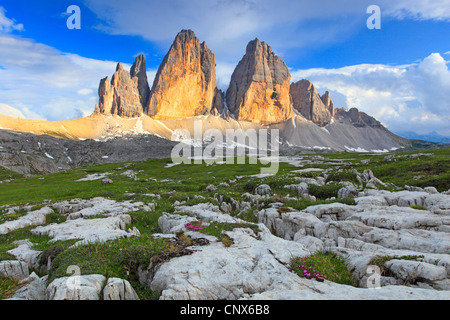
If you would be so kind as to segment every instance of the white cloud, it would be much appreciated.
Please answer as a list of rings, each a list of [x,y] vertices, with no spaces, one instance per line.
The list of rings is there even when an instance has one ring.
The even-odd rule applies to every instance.
[[[3,32],[8,33],[14,31],[21,31],[25,30],[23,24],[17,23],[14,19],[10,19],[6,17],[6,10],[2,7],[0,5],[0,32]]]
[[[450,136],[450,72],[446,62],[439,53],[434,53],[415,64],[395,66],[366,64],[345,67],[337,69],[313,69],[292,71],[292,80],[296,81],[305,78],[313,82],[321,93],[329,89],[333,98],[336,93],[346,98],[339,100],[340,104],[335,103],[337,107],[344,107],[348,108],[355,107],[373,116],[386,125],[394,132],[413,131],[421,133],[436,131],[443,135]]]
[[[77,93],[81,95],[88,95],[93,93],[93,90],[91,89],[84,88],[77,91]]]
[[[222,90],[226,91],[229,85],[231,77],[233,72],[236,67],[234,64],[230,63],[218,63],[216,66],[216,77],[217,87]]]
[[[278,53],[291,48],[307,48],[346,40],[352,33],[365,28],[368,15],[366,11],[369,5],[374,4],[372,0],[319,0],[315,1],[269,0],[192,0],[188,1],[178,0],[157,1],[153,0],[146,1],[136,0],[86,0],[85,3],[101,20],[97,28],[112,34],[129,35],[138,35],[167,47],[181,29],[192,29],[200,39],[204,40],[212,50],[226,62],[235,61],[241,57],[248,41],[257,37],[270,43]],[[379,0],[375,3],[381,8],[382,16],[397,19],[411,18],[415,19],[450,20],[450,0]]]
[[[10,35],[0,34],[0,86],[0,102],[20,110],[28,118],[37,118],[51,120],[63,120],[77,118],[92,112],[98,100],[97,92],[100,79],[113,74],[117,62],[91,59],[74,54],[63,53],[56,49],[34,41]],[[130,67],[124,63],[124,67]]]
[[[26,118],[23,113],[19,110],[8,105],[3,103],[0,103],[0,114],[18,118]]]
[[[383,1],[381,2],[385,9],[385,13],[399,19],[410,18],[421,20],[427,20],[450,21],[450,0],[398,0],[396,1]]]
[[[231,75],[249,40],[257,37],[269,43],[277,54],[283,57],[283,51],[292,48],[305,48],[345,40],[354,30],[366,25],[366,8],[373,2],[366,0],[279,1],[265,0],[199,0],[183,1],[179,0],[155,1],[85,0],[86,5],[103,21],[97,28],[113,34],[137,35],[158,43],[166,50],[178,32],[184,28],[193,29],[201,41],[205,41],[217,57],[216,75],[218,88],[227,89]],[[439,54],[433,54],[415,64],[393,66],[366,64],[333,69],[292,70],[292,79],[309,78],[322,92],[329,89],[336,106],[356,107],[376,117],[392,130],[401,131],[413,128],[423,132],[435,130],[444,135],[450,135],[449,103],[450,95],[448,62]],[[31,118],[44,118],[50,120],[72,119],[90,114],[98,100],[97,91],[100,79],[113,74],[117,62],[95,60],[64,52],[40,43],[6,34],[24,29],[23,25],[5,16],[6,11],[0,6],[0,103],[9,107],[9,112]],[[417,19],[450,20],[450,0],[401,0],[397,1],[379,0],[377,4],[382,8],[382,15],[388,15],[396,19],[412,18]],[[148,79],[151,86],[157,70],[147,70]],[[347,23],[342,24],[343,17]]]

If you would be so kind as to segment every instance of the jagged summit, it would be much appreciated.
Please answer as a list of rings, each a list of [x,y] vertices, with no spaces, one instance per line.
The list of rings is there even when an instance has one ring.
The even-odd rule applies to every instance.
[[[130,70],[130,74],[133,79],[135,76],[138,80],[138,88],[140,99],[141,104],[145,112],[146,111],[149,97],[150,95],[150,89],[147,78],[145,56],[141,54],[141,55],[137,56],[135,61]]]
[[[321,97],[313,84],[308,79],[302,79],[302,80],[292,83],[290,87],[290,92],[292,99],[294,109],[304,116],[307,119],[322,127],[330,123],[334,113],[334,105],[330,98],[330,94],[326,93]]]
[[[99,90],[99,101],[95,108],[94,114],[116,115],[122,117],[138,117],[144,114],[158,120],[181,119],[210,114],[217,116],[232,117],[238,121],[246,121],[259,124],[281,123],[294,117],[296,112],[320,127],[326,126],[336,119],[360,127],[367,125],[373,127],[382,128],[381,123],[364,113],[357,111],[336,108],[327,90],[321,97],[311,80],[305,79],[292,83],[288,68],[282,59],[275,54],[267,43],[256,38],[247,44],[245,54],[236,67],[231,77],[229,87],[225,93],[217,88],[215,68],[215,57],[204,41],[200,43],[193,30],[185,29],[178,33],[160,66],[150,90],[147,78],[145,56],[141,55],[137,56],[129,72],[124,69],[123,65],[119,62],[111,79],[107,77],[100,81]]]
[[[176,119],[208,114],[211,112],[217,94],[217,90],[215,70],[215,59],[214,54],[210,51],[205,42],[200,43],[192,30],[182,30],[176,37],[167,54],[160,65],[153,84],[147,110],[148,115],[157,119]]]
[[[101,79],[98,92],[99,100],[92,117],[56,124],[37,122],[27,124],[33,132],[51,132],[73,139],[106,139],[127,134],[155,134],[170,140],[174,130],[181,128],[192,131],[195,121],[202,120],[203,130],[216,129],[224,133],[229,129],[244,128],[267,128],[280,130],[280,143],[309,150],[316,148],[334,150],[393,150],[409,143],[390,132],[376,119],[354,108],[348,110],[336,107],[328,90],[321,96],[312,82],[306,79],[291,83],[291,77],[288,67],[267,43],[256,38],[248,43],[244,55],[237,65],[231,77],[229,87],[226,91],[218,90],[216,82],[215,57],[204,41],[200,42],[192,30],[182,30],[176,36],[161,64],[151,86],[148,84],[145,55],[138,55],[129,71],[125,70],[122,63],[117,64],[116,70],[112,76]],[[24,128],[24,124],[5,119],[8,128]]]
[[[289,94],[289,89],[291,77],[288,68],[281,58],[275,55],[269,45],[256,38],[247,45],[246,52],[234,71],[232,75],[229,87],[226,96],[226,101],[230,111],[234,113],[236,120],[244,120],[259,123],[275,123],[287,120],[294,115]]]
[[[144,55],[139,55],[129,72],[124,69],[122,63],[118,63],[115,72],[110,81],[108,76],[104,78],[100,81],[98,93],[99,95],[99,102],[95,109],[94,113],[98,114],[115,115],[123,117],[137,117],[143,114],[145,104],[148,99],[149,89],[148,87]]]

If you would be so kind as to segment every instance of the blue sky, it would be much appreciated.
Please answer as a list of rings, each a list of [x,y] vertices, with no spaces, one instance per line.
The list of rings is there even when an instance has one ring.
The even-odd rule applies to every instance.
[[[192,29],[201,41],[205,41],[216,57],[218,86],[226,90],[232,71],[244,53],[246,44],[256,37],[268,43],[276,54],[282,57],[290,69],[293,81],[305,78],[312,80],[321,93],[328,89],[338,107],[356,107],[376,117],[394,132],[413,131],[419,133],[437,132],[446,136],[450,135],[450,0],[400,0],[396,1],[334,0],[309,1],[235,0],[167,0],[163,1],[115,0],[54,1],[46,0],[1,0],[0,5],[0,112],[31,118],[54,120],[70,119],[90,114],[97,101],[97,87],[100,79],[114,72],[114,66],[118,61],[131,65],[136,55],[145,53],[150,82],[176,34],[182,29]],[[81,30],[70,30],[66,27],[67,7],[74,4],[81,8]],[[368,5],[377,4],[381,10],[381,30],[369,30],[366,25]]]

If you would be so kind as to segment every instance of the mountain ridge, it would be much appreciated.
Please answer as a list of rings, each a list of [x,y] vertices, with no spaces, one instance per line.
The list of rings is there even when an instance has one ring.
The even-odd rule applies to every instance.
[[[355,108],[347,109],[335,107],[329,91],[320,96],[313,84],[306,79],[291,83],[291,78],[288,68],[281,58],[275,55],[270,46],[257,38],[248,43],[245,54],[234,70],[228,90],[224,92],[217,88],[215,69],[215,58],[204,42],[200,42],[192,30],[182,30],[177,36],[160,66],[151,88],[147,80],[145,58],[144,54],[138,56],[128,72],[119,61],[111,78],[107,76],[99,81],[98,102],[90,116],[73,120],[55,121],[22,119],[0,115],[0,130],[45,135],[82,142],[86,140],[106,141],[119,138],[131,139],[140,135],[151,135],[176,142],[178,135],[176,131],[181,129],[193,136],[195,123],[201,125],[203,133],[210,129],[216,129],[224,135],[230,129],[245,135],[247,130],[278,129],[280,149],[285,152],[340,151],[387,152],[411,146],[411,142],[392,133],[374,118]],[[10,159],[5,155],[2,159]]]

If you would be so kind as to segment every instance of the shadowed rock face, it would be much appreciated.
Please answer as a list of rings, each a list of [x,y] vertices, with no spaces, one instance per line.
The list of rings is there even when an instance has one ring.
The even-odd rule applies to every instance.
[[[350,122],[353,126],[358,127],[363,127],[367,126],[375,128],[381,128],[385,129],[383,125],[379,121],[363,112],[361,112],[356,108],[352,108],[348,111],[343,108],[337,108],[336,111],[336,117],[338,120]]]
[[[334,106],[328,91],[321,97],[315,87],[309,80],[304,79],[291,84],[290,88],[290,92],[294,108],[307,119],[312,121],[319,126],[324,126],[330,123],[334,113]]]
[[[326,91],[321,97],[321,99],[323,103],[329,112],[331,116],[334,116],[335,112],[335,108],[332,99],[331,101],[331,97],[329,91]]]
[[[108,115],[117,115],[123,117],[140,117],[143,113],[143,106],[141,102],[145,97],[146,92],[145,85],[147,81],[145,70],[145,60],[142,65],[143,56],[137,58],[135,63],[132,68],[133,77],[129,72],[124,69],[121,63],[118,63],[116,70],[110,82],[108,77],[101,79],[98,92],[99,96],[99,102],[98,106],[94,112]],[[138,66],[138,61],[142,62]]]
[[[293,116],[293,112],[289,93],[289,89],[291,77],[288,68],[281,58],[275,55],[272,51],[271,47],[264,42],[256,39],[247,44],[246,53],[234,71],[231,78],[230,85],[227,91],[226,99],[229,110],[234,113],[236,120],[244,120],[259,123],[275,123],[285,121]]]
[[[173,119],[190,117],[200,115],[205,115],[211,112],[217,91],[215,69],[215,59],[214,55],[208,48],[204,42],[200,43],[192,30],[182,30],[176,37],[170,49],[159,68],[152,88],[148,106],[148,115],[158,119]]]
[[[147,78],[146,68],[145,57],[144,55],[139,55],[136,59],[133,65],[130,70],[131,79],[135,77],[138,79],[138,88],[140,99],[141,105],[146,108],[150,94],[150,90]]]

